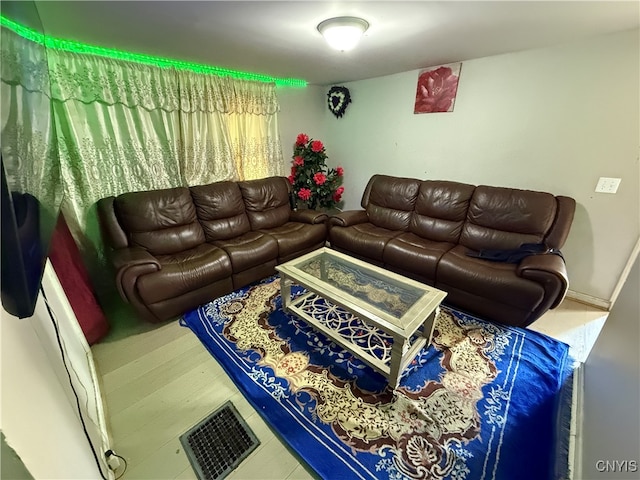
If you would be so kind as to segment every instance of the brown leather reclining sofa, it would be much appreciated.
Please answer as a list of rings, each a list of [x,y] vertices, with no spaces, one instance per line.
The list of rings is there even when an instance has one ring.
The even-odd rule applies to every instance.
[[[275,273],[276,265],[323,246],[326,239],[326,215],[312,210],[291,211],[289,200],[290,184],[285,177],[272,177],[264,179],[239,182],[223,181],[207,185],[128,193],[98,201],[98,213],[105,244],[110,250],[109,255],[115,269],[117,287],[121,296],[145,319],[152,322],[167,320],[234,290]]]
[[[543,244],[550,248],[561,249],[566,239],[574,216],[575,202],[572,198],[540,192],[440,181],[421,180],[380,175],[374,175],[368,182],[361,201],[362,210],[345,211],[329,219],[329,239],[331,247],[431,285],[448,292],[446,303],[489,320],[520,327],[529,325],[546,311],[560,304],[568,288],[567,274],[562,256],[555,254],[529,255],[518,263],[506,263],[471,257],[466,254],[489,250],[512,250],[528,243]]]

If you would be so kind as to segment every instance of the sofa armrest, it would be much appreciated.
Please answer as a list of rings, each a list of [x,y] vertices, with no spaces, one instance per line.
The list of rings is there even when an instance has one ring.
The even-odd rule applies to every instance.
[[[305,209],[303,210],[291,211],[289,219],[290,221],[303,223],[314,224],[325,223],[329,216],[325,213],[310,209]]]
[[[348,210],[332,216],[330,217],[329,222],[331,226],[337,226],[346,227],[354,225],[368,222],[368,216],[366,210]]]
[[[119,292],[122,298],[129,302],[132,295],[135,295],[135,284],[138,277],[150,273],[161,270],[161,266],[157,259],[147,251],[139,247],[114,250],[111,254],[111,259],[116,271],[116,284]]]
[[[549,308],[553,309],[561,303],[567,291],[569,282],[564,260],[560,255],[552,254],[541,254],[539,255],[532,255],[524,258],[519,264],[516,271],[519,276],[535,281],[541,284],[545,291],[545,297],[551,300]]]

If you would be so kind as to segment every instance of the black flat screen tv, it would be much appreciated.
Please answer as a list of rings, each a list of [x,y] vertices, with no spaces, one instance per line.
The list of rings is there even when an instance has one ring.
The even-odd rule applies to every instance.
[[[46,258],[47,243],[46,232],[40,227],[40,203],[37,198],[28,193],[16,192],[10,192],[6,176],[4,162],[2,162],[1,205],[1,295],[3,308],[9,313],[20,318],[28,317],[33,314]]]

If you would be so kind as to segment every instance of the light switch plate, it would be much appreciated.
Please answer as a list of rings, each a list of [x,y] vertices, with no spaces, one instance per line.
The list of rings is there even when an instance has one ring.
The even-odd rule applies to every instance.
[[[620,178],[600,177],[595,189],[595,192],[602,193],[608,193],[615,194],[617,191],[620,184],[621,180]]]

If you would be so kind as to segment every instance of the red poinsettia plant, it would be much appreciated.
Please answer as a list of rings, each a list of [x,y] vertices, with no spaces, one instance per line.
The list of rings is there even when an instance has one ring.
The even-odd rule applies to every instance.
[[[330,168],[326,166],[327,155],[323,143],[319,140],[310,139],[305,133],[300,133],[297,137],[294,147],[291,175],[288,177],[297,200],[306,203],[310,209],[320,208],[333,209],[340,201],[345,188],[341,186],[343,174],[343,167]]]

